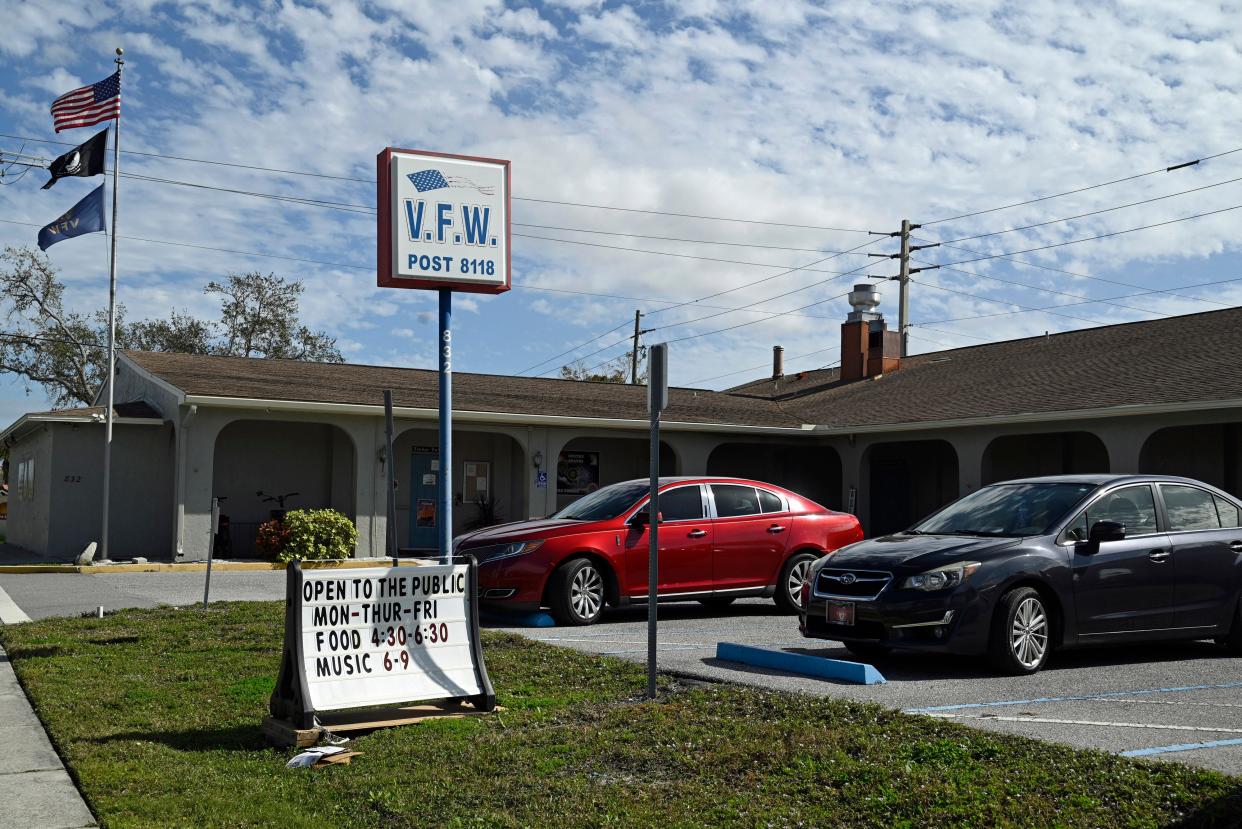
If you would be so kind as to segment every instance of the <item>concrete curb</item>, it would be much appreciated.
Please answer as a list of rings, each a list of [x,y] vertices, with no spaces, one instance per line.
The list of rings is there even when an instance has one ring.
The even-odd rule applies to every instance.
[[[35,714],[4,651],[0,649],[0,740],[6,749],[0,764],[0,826],[21,826],[27,829],[86,829],[97,825],[95,819],[52,745],[40,721]]]
[[[188,562],[184,563],[99,564],[82,566],[65,564],[0,565],[0,574],[35,574],[39,573],[86,574],[165,572],[206,572],[206,562]],[[342,561],[313,561],[303,562],[304,569],[352,569],[381,566],[388,566],[392,560],[388,558],[370,559],[349,559]],[[212,572],[235,571],[277,571],[286,569],[288,564],[280,562],[243,561],[213,561]],[[436,562],[408,559],[401,559],[398,566],[422,566]]]

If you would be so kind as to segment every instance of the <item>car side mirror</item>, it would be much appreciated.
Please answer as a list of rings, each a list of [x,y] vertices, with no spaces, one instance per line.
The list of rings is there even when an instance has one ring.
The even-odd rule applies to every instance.
[[[1088,541],[1093,544],[1104,542],[1123,540],[1126,535],[1125,525],[1119,522],[1106,520],[1096,521],[1091,527]]]
[[[631,518],[629,522],[630,526],[641,527],[648,525],[650,521],[650,514],[648,510],[644,508],[635,513]],[[657,513],[657,521],[663,523],[662,513]]]

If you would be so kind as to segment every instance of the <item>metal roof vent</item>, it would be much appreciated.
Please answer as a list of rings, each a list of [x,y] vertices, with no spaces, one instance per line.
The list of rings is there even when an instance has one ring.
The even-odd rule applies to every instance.
[[[880,303],[882,296],[873,283],[855,284],[854,289],[848,294],[848,300],[854,310],[846,317],[850,321],[879,319],[880,315],[875,310]]]

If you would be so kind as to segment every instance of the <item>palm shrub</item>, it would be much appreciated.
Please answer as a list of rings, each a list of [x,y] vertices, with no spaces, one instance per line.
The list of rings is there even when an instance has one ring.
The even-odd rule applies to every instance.
[[[349,557],[356,547],[357,531],[353,521],[335,509],[298,509],[289,511],[284,515],[284,523],[288,530],[288,538],[279,556],[280,561],[307,560],[341,560]]]

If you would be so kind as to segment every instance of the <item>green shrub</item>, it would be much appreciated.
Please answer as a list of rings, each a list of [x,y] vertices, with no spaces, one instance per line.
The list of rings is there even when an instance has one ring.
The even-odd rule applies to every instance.
[[[280,561],[307,560],[340,560],[349,557],[355,549],[357,534],[356,526],[347,516],[333,509],[299,509],[287,512],[284,517],[284,523],[288,530],[288,539],[279,555]]]

